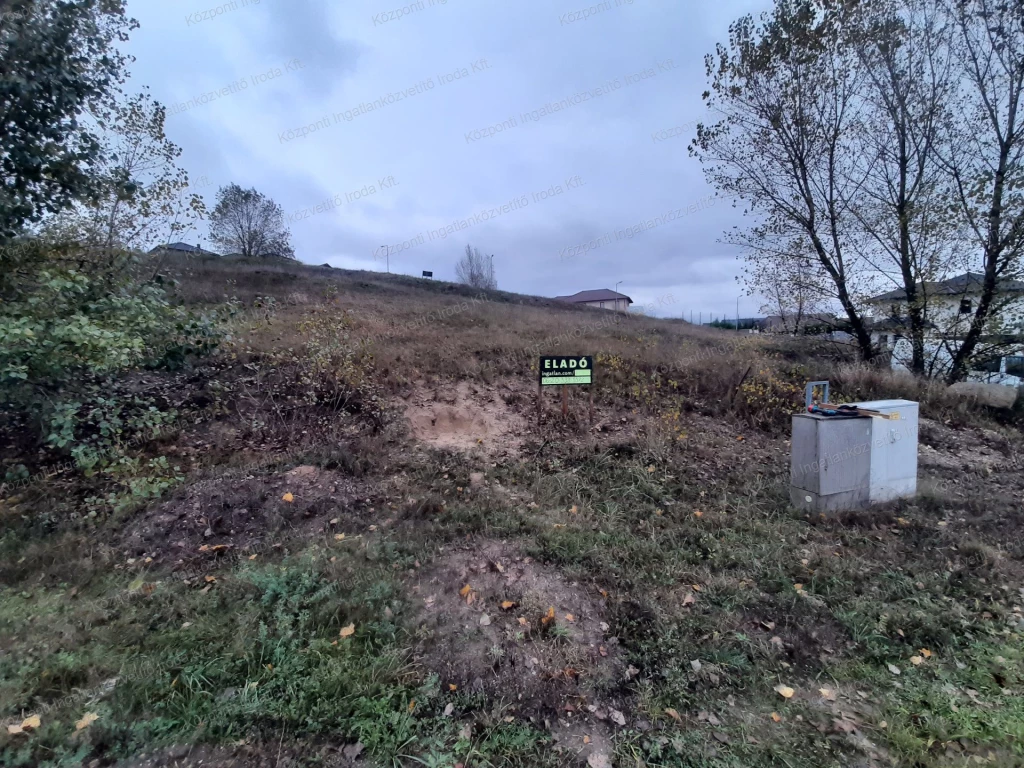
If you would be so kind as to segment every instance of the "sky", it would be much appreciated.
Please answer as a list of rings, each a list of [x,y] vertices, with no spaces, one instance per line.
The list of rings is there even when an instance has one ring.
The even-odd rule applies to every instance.
[[[703,62],[737,17],[766,9],[769,0],[613,0],[585,6],[570,0],[420,0],[411,4],[394,0],[178,0],[128,0],[128,12],[141,23],[125,50],[135,56],[129,88],[145,86],[168,107],[167,135],[184,150],[179,161],[211,209],[218,187],[231,183],[261,191],[282,205],[298,259],[307,263],[417,275],[430,270],[436,279],[455,280],[455,265],[469,243],[493,259],[500,289],[545,297],[615,287],[653,315],[691,318],[734,317],[739,296],[742,317],[759,315],[759,299],[744,295],[738,250],[719,241],[723,232],[744,222],[739,207],[716,194],[687,150],[697,122],[710,120],[700,96],[707,86]],[[208,244],[204,227],[184,239]]]

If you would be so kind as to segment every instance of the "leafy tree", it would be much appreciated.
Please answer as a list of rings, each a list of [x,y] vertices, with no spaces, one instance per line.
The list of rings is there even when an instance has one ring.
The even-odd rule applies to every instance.
[[[100,131],[101,155],[92,172],[96,175],[97,197],[84,203],[79,203],[46,223],[46,229],[58,239],[103,248],[120,248],[146,250],[153,245],[179,239],[205,211],[201,196],[188,191],[188,174],[175,163],[182,150],[167,138],[164,129],[166,109],[144,92],[125,100],[114,103],[97,122]]]
[[[235,183],[218,190],[216,206],[211,216],[211,239],[227,252],[237,252],[246,257],[259,257],[276,256],[294,259],[294,252],[290,244],[290,232],[284,227],[284,216],[282,207],[255,189],[244,190]]]
[[[466,252],[456,265],[456,275],[461,283],[474,287],[493,290],[497,290],[497,282],[493,265],[493,256],[488,257],[482,254],[470,245],[466,245]]]
[[[46,214],[61,211],[74,201],[96,195],[96,182],[88,168],[102,150],[94,130],[80,118],[85,110],[101,111],[124,78],[127,57],[116,50],[115,43],[124,41],[138,23],[125,17],[125,0],[10,0],[2,5],[3,19],[0,29],[0,172],[0,241],[15,237],[25,223],[37,222]]]

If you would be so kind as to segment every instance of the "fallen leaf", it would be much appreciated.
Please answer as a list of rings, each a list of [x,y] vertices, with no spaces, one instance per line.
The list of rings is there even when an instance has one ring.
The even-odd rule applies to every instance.
[[[574,504],[570,509],[570,514],[576,514],[578,513],[578,509],[577,505]]]
[[[483,614],[479,621],[480,626],[490,626],[491,620],[490,616],[486,614]]]
[[[205,575],[205,581],[210,584],[211,584],[216,582],[216,577],[211,576],[207,575],[206,577]]]
[[[797,583],[793,584],[794,588],[797,592],[803,591],[804,585],[801,583]]]
[[[449,684],[449,689],[452,693],[456,691],[458,686],[455,684]]]
[[[414,699],[412,700],[411,700],[408,706],[408,711],[411,713],[414,709],[416,705],[416,700]]]
[[[776,712],[772,712],[771,715],[771,719],[775,722],[777,723],[781,721],[782,717]]]
[[[625,726],[626,722],[625,718],[622,712],[615,709],[609,708],[609,716],[613,722],[621,726]]]
[[[291,503],[295,500],[293,494],[289,492],[290,493],[286,493],[282,496],[282,500],[287,503]]]
[[[566,613],[568,614],[565,614],[565,619],[570,622],[574,622],[575,618],[573,614],[570,613]]]
[[[15,735],[19,734],[23,732],[23,727],[19,724],[13,724],[7,726],[7,731],[9,735]]]
[[[25,730],[34,729],[38,729],[41,725],[41,720],[39,715],[33,715],[23,720],[20,727]]]
[[[471,585],[467,584],[461,588],[459,592],[460,596],[465,597],[469,594],[471,590]]]
[[[75,723],[75,730],[79,731],[85,728],[87,728],[98,720],[100,716],[93,712],[88,712],[81,717],[83,718]]]
[[[825,700],[830,701],[836,701],[837,697],[836,692],[832,689],[824,687],[819,689],[820,694]]]
[[[887,665],[889,671],[893,674],[897,676],[901,674],[900,668],[892,664]]]
[[[692,669],[696,672],[700,671],[702,667],[701,661],[694,659],[696,660],[691,660],[690,664]]]
[[[603,646],[599,646],[599,654],[603,657],[607,657],[607,649]]]
[[[445,708],[443,714],[446,717],[451,716],[454,710],[454,706],[452,703],[448,703]]]
[[[677,722],[682,723],[682,719],[677,710],[673,708],[666,708],[664,711],[665,713]]]
[[[584,735],[583,738],[583,744],[587,744],[591,743],[591,739],[589,735]]]
[[[529,624],[528,620],[524,617],[518,617],[518,623],[522,626],[526,627],[530,625]]]
[[[649,474],[653,474],[655,472],[655,468],[653,465],[649,465],[651,466],[648,466],[647,471]]]
[[[694,512],[694,516],[698,518],[702,518],[703,514],[702,510],[697,510]]]
[[[773,689],[778,693],[785,699],[789,699],[793,697],[796,691],[791,687],[781,684],[779,684]]]
[[[555,619],[555,614],[554,607],[550,607],[547,613],[541,620],[543,626],[547,625]]]
[[[500,573],[504,573],[505,569],[501,564],[501,563],[497,561],[493,561],[492,564],[496,571]]]
[[[338,541],[342,541],[346,538],[346,534],[344,533],[337,533],[339,534],[335,534],[334,539]]]
[[[930,650],[925,648],[921,648],[920,650],[919,648],[919,653],[925,658],[929,658],[933,655],[931,651]]]
[[[608,598],[608,591],[604,589],[599,589],[599,593],[603,596],[602,597]]]
[[[685,607],[693,604],[696,602],[696,598],[692,592],[686,594],[681,604]]]
[[[256,560],[258,556],[257,554],[253,554],[247,558],[251,561]]]
[[[345,638],[352,636],[355,632],[355,625],[356,624],[352,623],[347,626],[342,628],[339,633],[340,637]]]
[[[517,603],[513,601],[505,600],[500,603],[501,610],[509,610],[516,607]]]
[[[924,661],[923,657],[916,655],[910,657],[909,661],[915,666],[921,665]]]

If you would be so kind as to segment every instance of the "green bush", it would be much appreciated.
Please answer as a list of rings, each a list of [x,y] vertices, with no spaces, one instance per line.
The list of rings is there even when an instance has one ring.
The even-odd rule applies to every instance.
[[[31,416],[38,429],[41,442],[74,458],[80,468],[89,471],[115,460],[132,437],[155,430],[175,417],[144,394],[122,395],[111,383],[132,370],[181,367],[190,356],[208,353],[218,344],[217,316],[195,314],[173,304],[165,280],[144,275],[136,255],[128,251],[58,246],[31,239],[0,250],[0,401]]]

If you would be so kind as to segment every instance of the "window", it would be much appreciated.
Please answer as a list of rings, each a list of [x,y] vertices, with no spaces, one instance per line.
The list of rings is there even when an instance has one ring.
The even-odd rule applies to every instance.
[[[889,339],[888,335],[881,335],[879,338],[879,345],[881,349],[887,349],[889,345]]]
[[[605,308],[605,302],[601,301],[599,306],[601,307],[599,308]]]
[[[961,315],[968,314],[972,314],[972,303],[971,299],[966,298],[961,300],[960,305],[959,312]]]
[[[972,365],[972,369],[977,372],[988,373],[1000,373],[1002,358],[998,357],[993,359],[981,360]]]
[[[1013,376],[1024,377],[1024,356],[1010,356],[1006,358],[1006,373]]]

